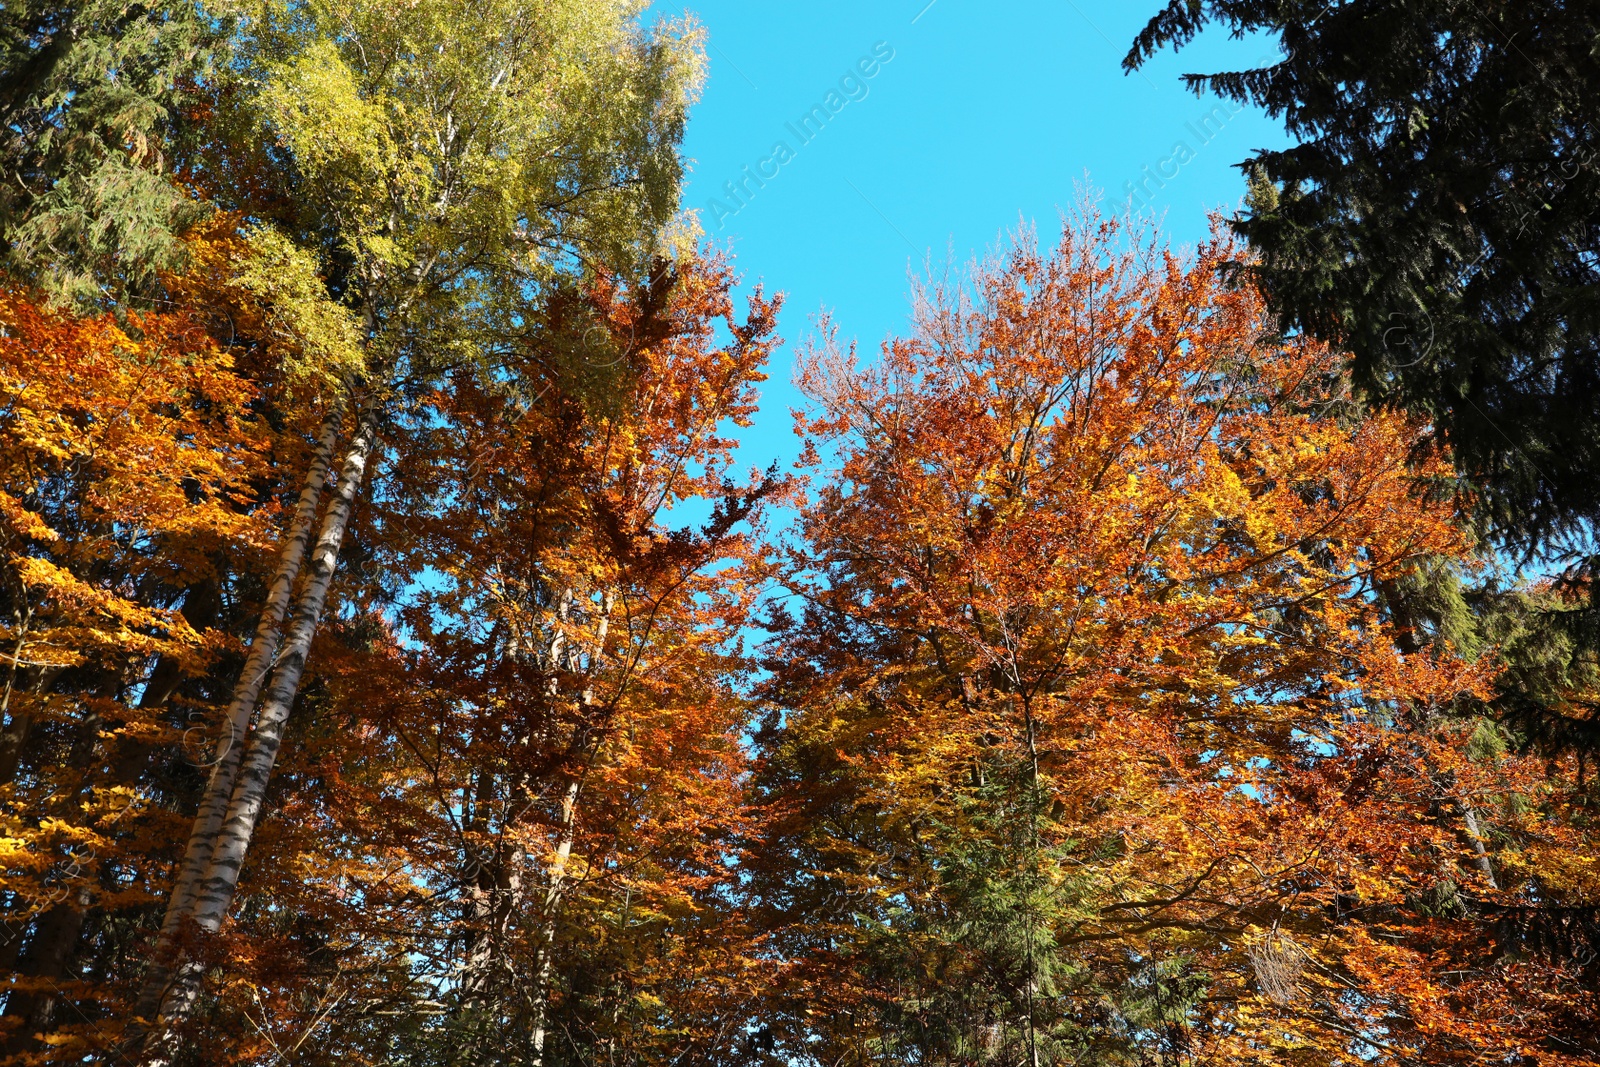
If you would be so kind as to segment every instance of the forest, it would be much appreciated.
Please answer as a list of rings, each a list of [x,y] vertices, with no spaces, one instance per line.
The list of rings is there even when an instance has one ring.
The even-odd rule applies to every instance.
[[[1264,33],[1285,46],[1268,65],[1187,77],[1189,89],[1270,115],[1292,140],[1239,164],[1239,211],[1216,214],[1198,246],[1070,187],[1058,236],[1019,230],[983,260],[914,285],[904,332],[864,348],[825,318],[807,335],[779,337],[783,278],[753,285],[684,199],[685,143],[711,47],[700,23],[623,0],[5,0],[0,29],[0,1067],[710,1067],[1422,1067],[1594,1067],[1600,1047],[1600,8],[1585,0],[1152,0],[1122,65],[1132,75],[1204,38]],[[739,450],[792,350],[797,464],[751,467]]]

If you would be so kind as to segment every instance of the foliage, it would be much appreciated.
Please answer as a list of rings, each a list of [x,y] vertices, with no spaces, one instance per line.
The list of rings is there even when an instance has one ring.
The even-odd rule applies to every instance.
[[[262,863],[247,874],[229,935],[208,950],[216,966],[191,1037],[202,1061],[250,1063],[293,1048],[300,1063],[581,1063],[598,1049],[623,1060],[730,1055],[744,1037],[727,1003],[756,1003],[767,970],[748,920],[729,906],[750,815],[743,799],[745,700],[738,638],[764,573],[757,510],[782,484],[769,478],[735,481],[728,428],[749,423],[777,305],[755,295],[744,317],[734,316],[731,272],[716,258],[659,263],[648,286],[604,278],[551,304],[512,374],[545,387],[531,405],[460,370],[406,415],[405,442],[353,530],[354,550],[339,620],[320,638],[297,732],[272,793],[277,816],[261,829]],[[597,410],[563,355],[571,345],[624,362],[631,393]],[[694,524],[673,517],[687,508],[702,511]]]
[[[667,20],[644,32],[634,0],[598,4],[559,0],[425,0],[400,6],[377,2],[258,5],[239,24],[237,72],[212,95],[208,127],[217,135],[191,163],[193,180],[206,196],[244,216],[270,262],[294,264],[295,277],[320,276],[325,287],[296,286],[285,302],[330,298],[357,314],[367,365],[360,368],[388,389],[426,390],[434,375],[465,364],[492,367],[538,310],[546,286],[598,267],[637,275],[664,249],[658,235],[673,217],[681,171],[677,151],[686,109],[699,79],[694,28]]]
[[[1187,262],[1087,216],[1046,256],[1020,242],[963,290],[933,289],[919,305],[915,334],[889,343],[873,366],[825,344],[803,366],[811,408],[801,419],[819,481],[805,508],[788,581],[806,609],[776,614],[760,789],[774,821],[760,875],[774,933],[795,965],[776,1043],[805,1062],[1305,1062],[1474,1062],[1540,1048],[1541,1063],[1580,1063],[1593,1053],[1573,1019],[1595,1017],[1566,962],[1495,960],[1491,909],[1593,900],[1574,784],[1482,740],[1482,727],[1450,710],[1486,692],[1493,660],[1403,641],[1380,590],[1439,557],[1471,562],[1469,533],[1431,487],[1449,471],[1443,456],[1414,457],[1417,427],[1399,415],[1352,413],[1335,354],[1310,340],[1275,340],[1259,297],[1218,280],[1235,248],[1218,238]],[[1501,1007],[1488,1022],[1475,1006],[1490,997]]]
[[[5,958],[23,975],[10,987],[0,1048],[13,1053],[25,1044],[22,1028],[52,1029],[61,1048],[80,1051],[103,1017],[92,1002],[60,1015],[62,987],[96,984],[70,956],[90,911],[128,909],[159,893],[162,869],[148,860],[163,848],[165,828],[140,777],[163,778],[165,765],[206,722],[205,693],[193,688],[235,645],[221,624],[230,582],[267,548],[274,514],[257,499],[274,443],[255,412],[259,389],[187,316],[131,314],[122,326],[108,316],[79,318],[43,307],[35,295],[12,287],[0,297],[0,493],[4,612],[5,730],[0,743],[0,796],[3,800]],[[120,965],[115,934],[104,934],[92,970],[114,973]]]
[[[23,0],[6,4],[0,18],[0,267],[68,302],[94,306],[149,293],[161,271],[179,268],[183,259],[182,231],[207,211],[173,178],[174,165],[191,130],[186,112],[197,87],[211,78],[227,40],[226,3],[208,11],[194,2],[131,4],[118,0],[88,0],[68,4]]]
[[[1283,31],[1305,53],[1215,86],[1281,108],[1308,144],[1260,159],[1243,250],[1219,232],[1191,256],[1081,210],[1052,251],[1021,239],[963,283],[919,291],[912,331],[866,362],[827,332],[800,359],[802,478],[735,469],[739,436],[753,421],[782,303],[757,287],[737,309],[733,267],[678,214],[683,122],[703,71],[699,29],[628,0],[228,0],[209,6],[87,2],[0,10],[0,255],[0,696],[0,1064],[455,1067],[722,1064],[1589,1064],[1600,1060],[1593,752],[1597,687],[1591,570],[1524,582],[1482,552],[1475,515],[1518,547],[1581,552],[1586,526],[1586,170],[1539,178],[1588,142],[1576,115],[1593,60],[1572,43],[1588,14],[1554,3],[1488,11],[1476,28],[1452,5],[1339,5]],[[1210,17],[1258,27],[1283,15],[1248,1],[1172,4],[1139,47],[1184,42]],[[1397,357],[1388,306],[1401,295],[1435,318],[1434,347]],[[1573,84],[1537,99],[1494,26]],[[1510,450],[1476,439],[1463,403],[1493,422],[1526,415]],[[1435,54],[1429,111],[1389,108]]]

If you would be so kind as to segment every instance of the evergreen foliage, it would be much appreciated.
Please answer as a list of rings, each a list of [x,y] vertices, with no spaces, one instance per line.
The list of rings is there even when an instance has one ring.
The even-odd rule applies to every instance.
[[[1246,209],[1233,225],[1248,240],[1252,259],[1242,267],[1286,330],[1301,330],[1350,351],[1355,379],[1369,401],[1401,407],[1427,420],[1450,448],[1486,528],[1502,548],[1561,576],[1538,595],[1480,590],[1474,600],[1485,632],[1505,641],[1513,668],[1499,682],[1496,710],[1529,743],[1550,751],[1600,748],[1595,704],[1571,695],[1593,691],[1573,678],[1593,672],[1600,643],[1600,607],[1595,600],[1596,523],[1600,518],[1600,52],[1600,6],[1578,0],[1490,3],[1455,0],[1172,0],[1142,31],[1123,64],[1132,71],[1162,47],[1182,48],[1213,22],[1235,34],[1276,33],[1283,47],[1282,60],[1260,69],[1184,76],[1195,92],[1208,90],[1279,117],[1296,143],[1285,150],[1260,150],[1244,166],[1250,178]],[[1438,598],[1431,592],[1407,610],[1425,616]]]
[[[227,39],[228,21],[192,2],[142,4],[116,0],[83,0],[77,3],[21,0],[0,6],[0,266],[69,302],[108,304],[121,295],[149,288],[161,271],[176,268],[184,258],[178,234],[205,209],[172,178],[178,143],[190,124],[186,107],[196,88],[210,74]]]
[[[1213,22],[1236,34],[1279,35],[1284,55],[1270,67],[1185,77],[1190,89],[1212,91],[1280,118],[1297,143],[1284,150],[1260,150],[1245,166],[1254,179],[1248,209],[1236,223],[1256,259],[1247,269],[1285,328],[1303,330],[1352,351],[1357,379],[1377,400],[1396,403],[1431,420],[1483,496],[1486,515],[1504,544],[1528,553],[1581,550],[1600,515],[1600,47],[1600,8],[1587,0],[1406,0],[1171,0],[1140,34],[1123,65],[1132,71],[1163,47],[1181,48]]]

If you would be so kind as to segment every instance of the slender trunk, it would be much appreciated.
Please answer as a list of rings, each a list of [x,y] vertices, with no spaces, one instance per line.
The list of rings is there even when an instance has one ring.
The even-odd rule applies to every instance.
[[[137,706],[141,710],[154,715],[165,709],[186,678],[180,658],[163,652],[146,682]],[[106,786],[136,786],[155,754],[164,747],[157,742],[124,738],[119,745],[104,780]],[[221,612],[220,593],[216,579],[208,579],[191,589],[181,613],[192,628],[201,631],[214,627]]]
[[[1474,848],[1476,864],[1484,875],[1491,889],[1496,890],[1500,889],[1489,854],[1480,831],[1474,807],[1463,800],[1458,800],[1467,835]]]
[[[10,974],[15,971],[25,935],[30,923],[22,909],[26,903],[16,892],[11,892],[0,914],[0,974]]]
[[[13,683],[9,683],[4,698],[5,709],[0,714],[10,713],[11,721],[0,734],[0,785],[14,780],[22,764],[33,722],[33,702],[47,693],[66,668],[62,666],[34,668],[20,692],[13,692]],[[22,696],[27,706],[13,709],[11,705],[13,695]]]
[[[26,911],[27,903],[22,895],[13,893],[0,912],[0,973],[27,974],[27,960],[18,961],[30,929],[35,931],[29,957],[39,958],[40,938],[50,939],[62,928],[61,921],[50,918],[60,908],[48,910],[32,921],[15,913]],[[19,711],[13,725],[18,725],[20,732],[16,748],[7,752],[0,760],[0,783],[9,782],[19,769],[31,715]],[[30,696],[44,694],[66,668],[55,666],[46,669],[32,688]],[[81,796],[88,782],[80,782],[78,789],[68,795],[71,799],[64,802],[59,796],[42,813],[59,815]],[[82,739],[73,747],[74,758],[86,761],[94,746],[85,749]],[[96,738],[101,724],[98,716],[91,716],[83,728]],[[8,1018],[15,1014],[13,1002],[8,998],[4,1014]],[[78,765],[69,760],[68,767]],[[75,944],[77,933],[71,934]]]
[[[81,886],[65,899],[44,910],[34,921],[8,921],[5,932],[6,943],[0,950],[0,971],[14,971],[34,986],[17,993],[6,1003],[6,1018],[20,1018],[19,1029],[11,1034],[0,1054],[10,1054],[34,1047],[32,1035],[49,1030],[60,1013],[60,979],[74,970],[74,964],[94,901],[89,888]],[[121,749],[104,748],[111,766],[96,772],[89,771],[103,747],[102,721],[97,714],[86,718],[66,765],[84,772],[75,788],[54,798],[44,814],[62,816],[81,809],[96,788],[133,785],[155,746],[152,742],[123,740]],[[184,679],[179,659],[162,653],[146,681],[137,707],[148,711],[164,706]],[[183,610],[184,619],[199,630],[214,623],[217,610],[215,584],[207,581],[191,591],[191,601]],[[17,950],[23,940],[29,941],[27,955],[19,960]],[[98,816],[86,825],[91,831],[102,828]],[[107,691],[117,688],[115,682],[107,682]],[[61,669],[51,668],[52,679]]]
[[[18,1027],[0,1046],[0,1057],[37,1049],[39,1042],[35,1036],[49,1029],[62,995],[60,985],[74,956],[94,896],[81,879],[84,872],[77,858],[67,855],[64,874],[69,883],[65,896],[45,909],[32,924],[23,923],[14,935],[29,942],[13,972],[27,984],[7,999],[4,1014],[6,1019],[20,1019]],[[69,814],[85,797],[91,786],[91,767],[100,744],[104,721],[98,712],[90,711],[78,726],[76,738],[61,768],[82,775],[75,788],[53,796],[40,812],[43,818],[60,818]],[[115,678],[102,678],[100,684],[91,688],[91,694],[104,698],[118,688]]]
[[[337,488],[326,512],[304,586],[253,731],[239,761],[234,787],[204,875],[196,881],[192,921],[205,934],[216,934],[226,917],[236,893],[239,875],[264,802],[266,791],[336,568],[339,551],[376,437],[378,410],[370,402],[363,407],[360,424],[344,460]],[[146,1063],[153,1067],[167,1063],[174,1046],[175,1030],[188,1018],[198,992],[200,965],[190,958],[176,967],[159,1010],[160,1023],[147,1046]]]
[[[0,1056],[10,1056],[38,1049],[40,1036],[52,1029],[56,1010],[63,996],[61,984],[83,929],[91,902],[90,893],[85,887],[73,892],[70,898],[44,912],[34,926],[33,943],[16,968],[29,988],[12,992],[6,1004],[5,1017],[21,1019],[19,1027],[0,1044]]]
[[[532,1032],[533,1062],[536,1067],[544,1063],[544,1048],[548,1031],[550,986],[553,975],[555,941],[557,917],[566,886],[566,872],[575,838],[576,809],[581,788],[581,779],[574,779],[568,786],[561,807],[561,833],[555,855],[551,862],[545,894],[534,992],[535,1000]]]
[[[461,999],[466,1016],[459,1021],[458,1051],[464,1055],[461,1062],[475,1065],[507,1062],[508,1044],[505,1015],[507,1000],[514,992],[518,966],[513,952],[514,921],[523,906],[524,850],[505,838],[488,855],[478,860],[470,874],[473,880],[465,913],[471,928],[469,947],[461,980]]]
[[[464,955],[460,977],[461,1001],[472,1011],[486,995],[492,950],[492,909],[488,851],[484,841],[491,832],[488,813],[493,805],[496,793],[494,771],[481,768],[477,770],[470,808],[471,817],[463,835],[465,858],[462,875],[463,895]]]
[[[265,678],[277,654],[282,629],[317,513],[341,419],[336,408],[325,420],[312,461],[246,661],[238,679],[218,737],[210,773],[191,832],[182,864],[171,894],[150,967],[133,1008],[138,1019],[152,1018],[169,986],[176,953],[176,941],[186,921],[192,917],[198,887],[208,865],[235,786],[246,732]]]
[[[468,945],[460,981],[463,1003],[476,1015],[491,1010],[515,969],[510,953],[513,921],[523,902],[522,873],[526,854],[515,838],[517,815],[506,813],[501,820],[498,840],[490,847],[471,846],[464,879],[467,895],[463,911],[468,931]],[[487,809],[498,798],[498,774],[488,769],[479,771],[478,796],[480,809]],[[472,1025],[482,1027],[483,1019],[476,1016]],[[489,820],[483,819],[479,825],[487,829]]]
[[[1459,838],[1463,838],[1473,850],[1472,862],[1484,876],[1489,888],[1496,890],[1500,888],[1475,809],[1466,799],[1456,794],[1457,780],[1454,772],[1437,772],[1429,759],[1425,764],[1431,781],[1438,793],[1431,807],[1431,816],[1442,825],[1447,825],[1450,820],[1449,808],[1453,807],[1460,821],[1454,832]]]
[[[553,976],[557,917],[566,887],[567,868],[574,843],[577,808],[583,782],[581,775],[569,783],[560,808],[560,834],[555,855],[551,861],[544,898],[534,993],[535,1000],[532,1038],[535,1067],[544,1063],[544,1048],[549,1028],[550,987]],[[588,677],[579,700],[586,714],[594,707],[594,678],[603,658],[614,601],[614,591],[609,589],[603,593],[601,612],[595,633],[587,667]],[[570,612],[572,599],[570,588],[563,600],[563,616]]]
[[[1396,582],[1391,580],[1378,583],[1379,592],[1390,608],[1396,627],[1396,646],[1408,656],[1421,650],[1421,642],[1417,636],[1415,623],[1405,605],[1405,600]],[[1455,803],[1460,813],[1466,835],[1474,850],[1476,864],[1485,877],[1491,889],[1499,889],[1492,862],[1480,831],[1475,811],[1471,804],[1457,797]],[[1454,790],[1456,783],[1454,773],[1439,774],[1429,760],[1425,765],[1436,786],[1448,793]]]
[[[94,901],[88,887],[81,887],[65,900],[44,911],[33,923],[8,924],[6,945],[0,953],[0,971],[13,971],[29,980],[33,988],[15,994],[6,1004],[5,1017],[22,1019],[20,1024],[0,1049],[0,1056],[24,1052],[37,1047],[35,1036],[53,1029],[64,995],[59,983],[73,968]],[[57,810],[77,808],[98,785],[132,785],[156,745],[133,740],[113,761],[109,772],[97,776],[86,773],[74,791],[56,804]],[[178,659],[162,654],[146,683],[137,706],[148,711],[165,705],[184,678]],[[93,715],[85,723],[69,764],[87,770],[100,746],[102,721]],[[211,625],[215,618],[214,586],[204,585],[198,612],[192,604],[184,613],[187,620],[198,628]],[[18,961],[16,949],[30,928],[32,932],[27,955]]]
[[[21,766],[23,753],[33,725],[33,714],[31,708],[12,711],[7,708],[10,720],[0,732],[0,784],[12,782]]]

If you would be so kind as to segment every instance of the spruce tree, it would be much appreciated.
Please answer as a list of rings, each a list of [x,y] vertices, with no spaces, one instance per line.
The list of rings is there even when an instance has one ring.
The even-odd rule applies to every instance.
[[[102,305],[148,286],[162,269],[177,265],[182,251],[175,235],[203,211],[171,177],[186,112],[225,38],[225,20],[191,2],[134,4],[121,0],[82,0],[76,3],[20,0],[0,6],[0,268],[67,301]]]
[[[1246,211],[1235,222],[1256,256],[1249,269],[1285,328],[1303,330],[1349,349],[1359,381],[1373,398],[1419,412],[1431,421],[1482,494],[1486,515],[1502,543],[1521,552],[1563,554],[1584,548],[1600,515],[1600,130],[1600,7],[1587,0],[1172,0],[1142,31],[1123,64],[1131,72],[1164,47],[1182,48],[1210,23],[1224,23],[1233,34],[1278,35],[1284,55],[1269,67],[1184,77],[1191,90],[1208,90],[1281,118],[1296,144],[1283,150],[1261,150],[1243,165],[1254,180]]]

